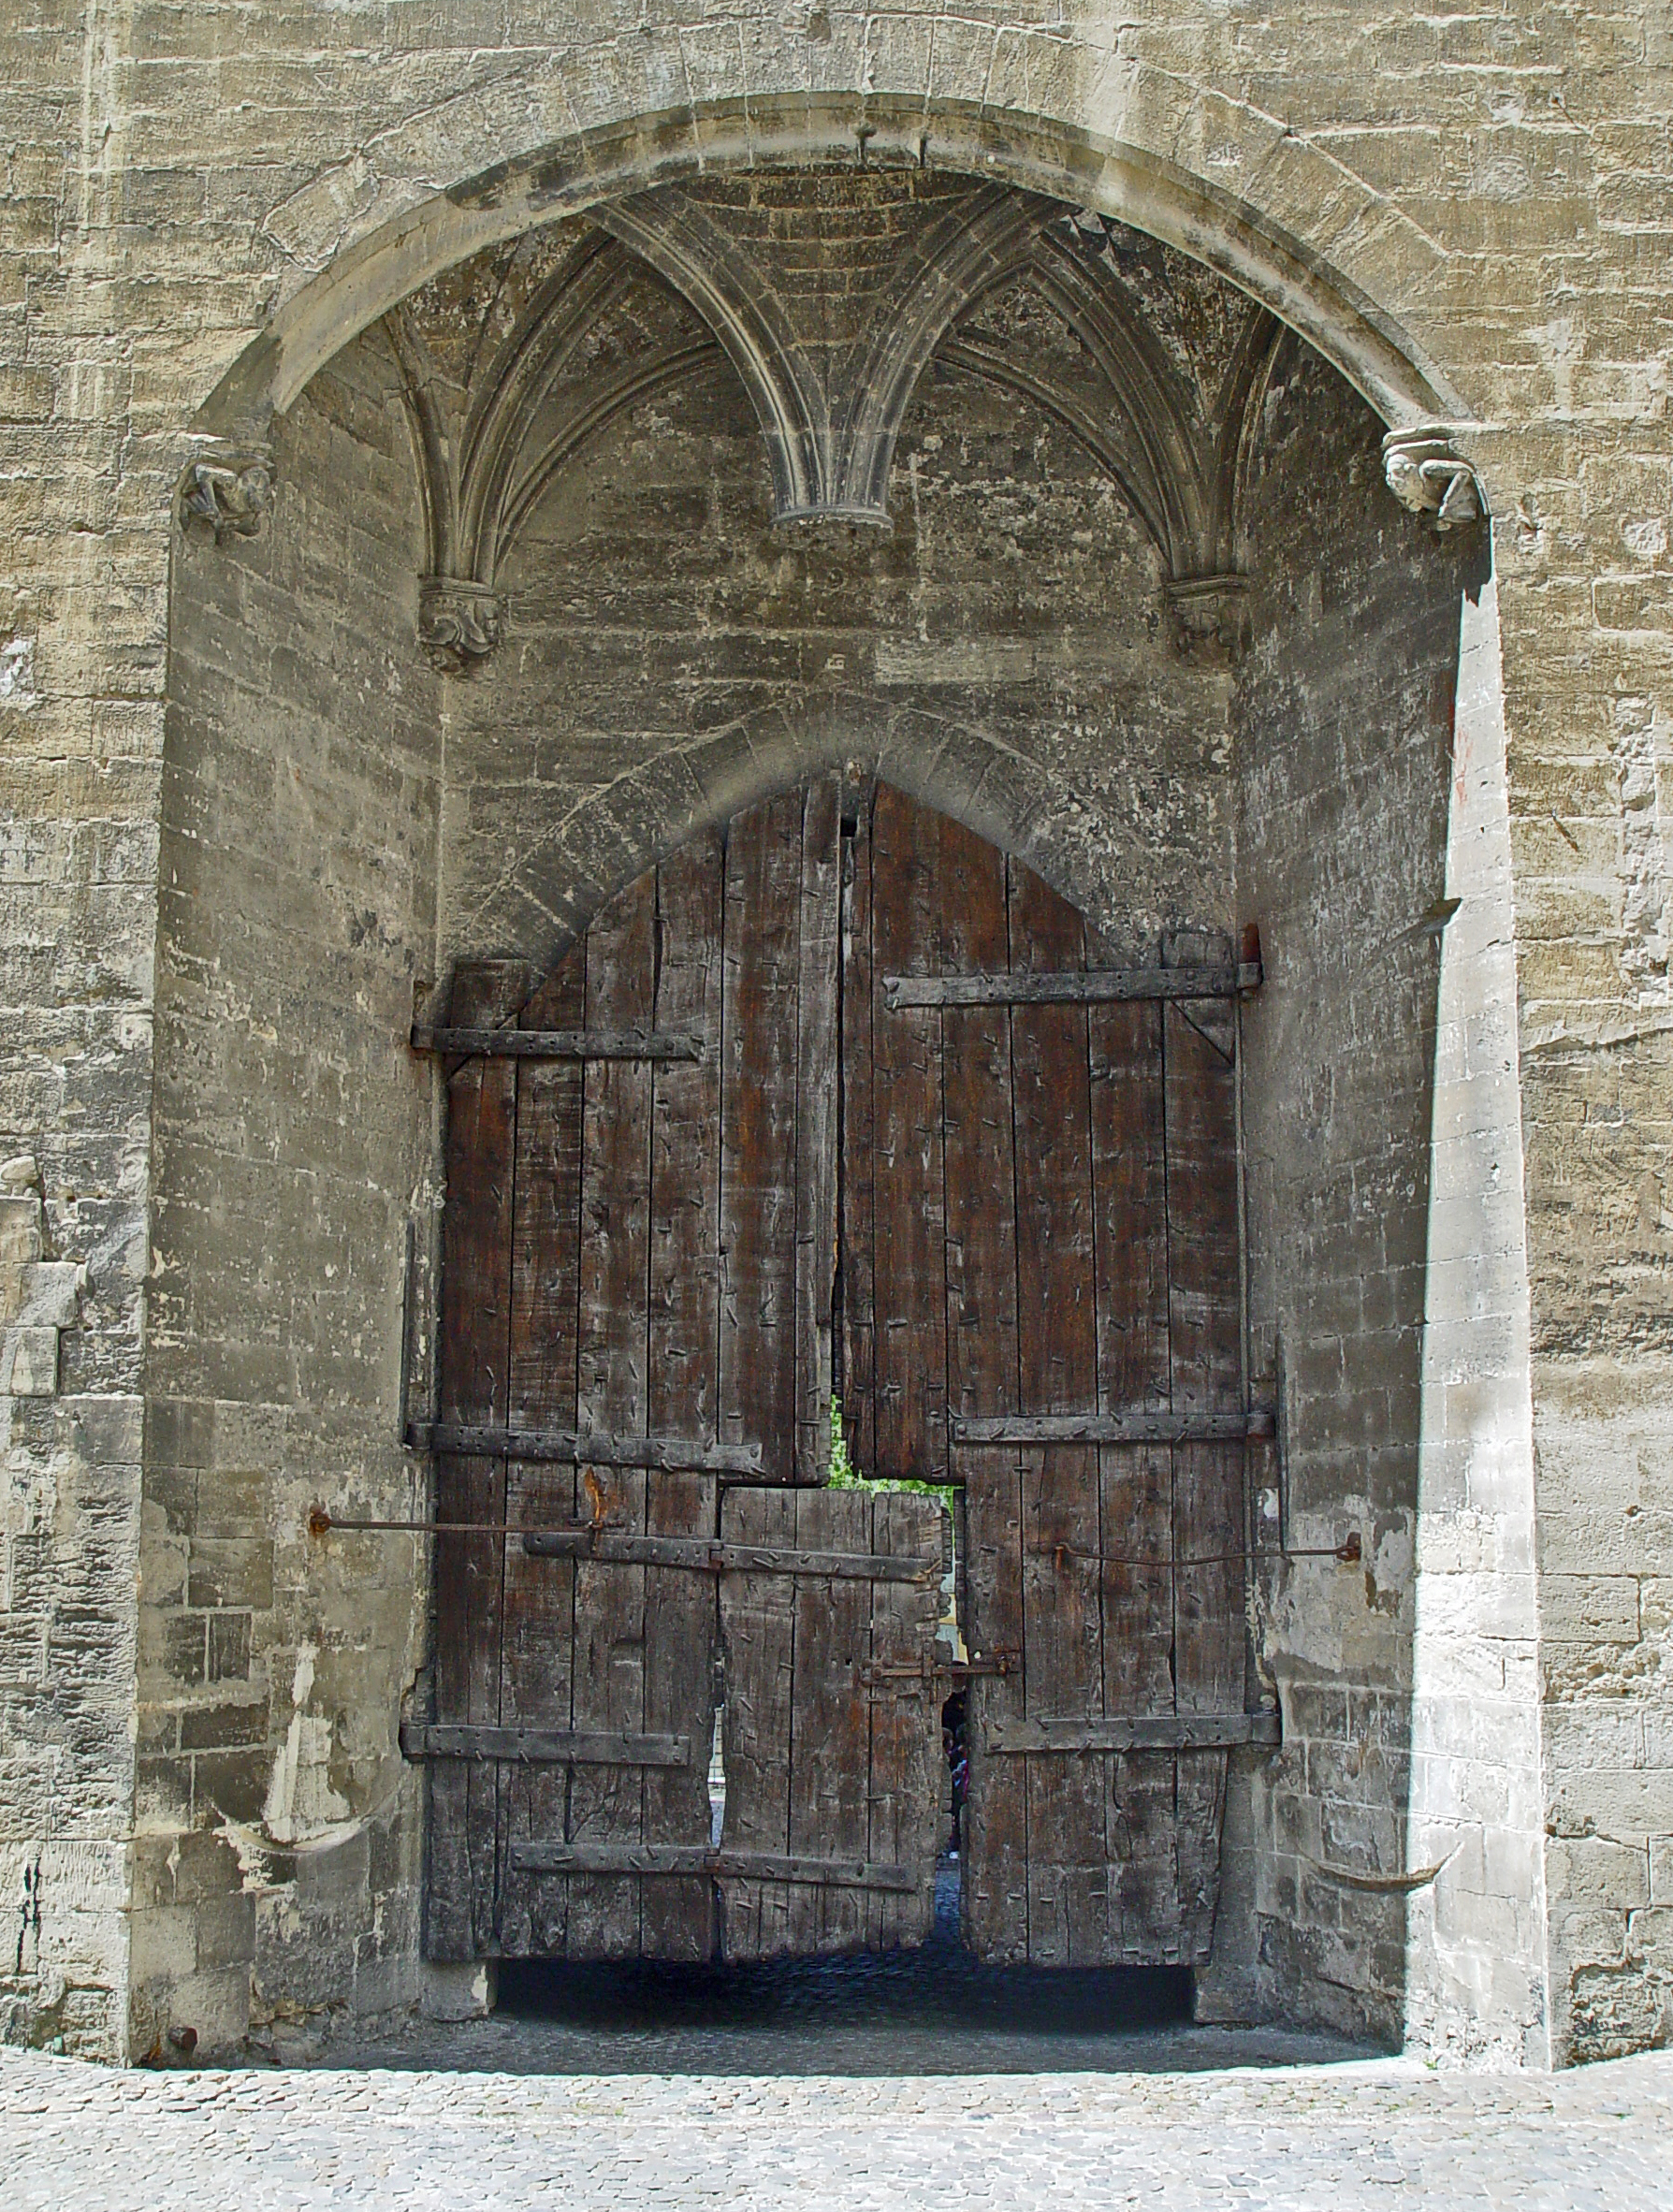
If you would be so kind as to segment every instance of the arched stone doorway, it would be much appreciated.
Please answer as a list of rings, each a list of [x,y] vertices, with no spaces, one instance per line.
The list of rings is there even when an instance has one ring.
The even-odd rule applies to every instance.
[[[426,1931],[431,1957],[746,1958],[921,1942],[932,1920],[942,1699],[955,1684],[967,1699],[968,1791],[963,1815],[964,1930],[979,1957],[1046,1964],[1202,1964],[1213,1943],[1228,1749],[1278,1739],[1245,1665],[1248,1439],[1271,1430],[1249,1403],[1241,1329],[1234,1009],[1259,971],[1212,939],[1113,948],[1026,866],[888,784],[822,775],[702,832],[608,902],[544,980],[507,961],[461,968],[444,1026],[423,1038],[450,1066],[439,1419],[420,1437],[439,1452],[435,1712],[402,1732],[431,1770]],[[828,1485],[834,1405],[863,1478],[939,1489],[943,1498]],[[944,1550],[954,1564],[954,1637],[935,1640]],[[719,1730],[728,1782],[711,1828],[709,1744]]]
[[[1435,937],[1419,924],[1443,887],[1459,564],[1388,497],[1378,421],[1344,381],[1266,313],[1154,241],[1036,202],[931,350],[894,447],[889,530],[782,522],[763,404],[798,380],[801,430],[836,426],[850,382],[807,371],[807,329],[778,329],[757,390],[704,315],[704,262],[671,275],[622,240],[615,209],[546,224],[446,271],[342,351],[282,419],[275,511],[255,536],[195,521],[175,578],[157,1120],[167,1172],[153,1309],[155,1497],[182,1497],[205,1572],[155,1600],[145,1725],[159,1727],[157,1832],[209,1832],[214,1880],[242,1894],[233,1832],[353,1891],[347,1917],[386,1931],[366,1981],[416,1974],[424,1793],[397,1742],[400,1717],[429,1724],[430,1471],[397,1419],[402,1247],[422,1256],[444,1181],[428,1067],[405,1052],[415,985],[516,953],[546,971],[624,882],[813,771],[885,782],[991,838],[1061,891],[1124,958],[1260,916],[1270,980],[1246,1017],[1251,1397],[1270,1403],[1288,1377],[1292,1544],[1317,1558],[1265,1557],[1250,1602],[1258,1703],[1284,1698],[1284,1747],[1200,1747],[1227,1763],[1220,1901],[1200,2001],[1388,2029],[1404,2004],[1403,1893],[1344,1885],[1402,1860]],[[952,208],[982,215],[993,196],[949,179],[847,166],[650,195],[676,226],[816,235],[839,278],[851,234],[929,235]],[[1137,1809],[1094,1851],[1089,1805],[1054,1864],[1075,1874],[1049,1895],[1021,1879],[1026,1943],[1103,1952],[1112,1867],[1139,1861]],[[342,1986],[335,1918],[273,1910],[226,1972],[227,2005],[305,2006]],[[260,1495],[285,1535],[270,1559],[198,1459],[283,1435]],[[1103,1675],[1055,1684],[1045,1720],[1127,1718]],[[1172,1826],[1172,1904],[1134,1937],[1194,1956]],[[191,1634],[236,1685],[216,1702],[170,1668]],[[1346,1682],[1377,1733],[1369,1754],[1345,1732]],[[281,1008],[273,1042],[242,1042],[255,1006]],[[1362,1531],[1374,1572],[1348,1572],[1335,1553]],[[405,1302],[423,1348],[423,1270]],[[258,1414],[202,1416],[202,1392]]]

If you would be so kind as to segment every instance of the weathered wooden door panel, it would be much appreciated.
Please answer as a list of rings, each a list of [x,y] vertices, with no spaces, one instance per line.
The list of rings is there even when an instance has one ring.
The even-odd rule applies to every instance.
[[[725,854],[724,994],[721,1101],[720,1406],[723,1440],[770,1439],[769,1474],[778,1480],[819,1481],[828,1456],[830,1300],[835,1263],[836,960],[840,855],[836,784],[827,779],[754,808],[729,825]]]
[[[1015,1654],[1006,1673],[970,1681],[964,1885],[966,1936],[983,1957],[1054,1964],[1197,1960],[1206,1955],[1217,1897],[1225,1750],[1115,1749],[1131,1722],[1237,1721],[1244,1704],[1242,1445],[1028,1440],[1026,1424],[1046,1416],[1241,1415],[1232,1020],[1225,999],[1115,997],[1112,959],[1070,906],[1025,867],[898,793],[880,788],[854,835],[844,915],[844,1410],[855,1455],[869,1473],[964,1485],[966,1635],[973,1652]],[[1228,969],[1229,946],[1180,939],[1163,948],[1166,966]],[[953,1435],[948,1419],[997,1421],[1011,1442],[974,1444]],[[938,979],[919,991],[895,991],[891,978]],[[982,979],[981,991],[940,988],[958,977]]]
[[[1074,1005],[1024,1006],[1011,1009],[1019,1344],[1018,1411],[1024,1415],[1097,1411],[1094,1222],[1087,1008]],[[1024,1692],[1026,1713],[1092,1719],[1102,1708],[1098,1466],[1096,1447],[1060,1446],[1023,1455]],[[1028,1957],[1036,1964],[1064,1966],[1101,1958],[1106,1948],[1105,1761],[1096,1754],[1070,1759],[1027,1756],[1023,1768],[1028,1843]],[[1071,973],[1084,968],[1084,931],[1078,912],[1015,862],[1010,869],[1011,971]]]
[[[959,1417],[1017,1412],[1020,1388],[1015,1131],[1013,1127],[1010,1009],[996,1007],[946,1008],[938,1017],[944,1089],[946,1327],[949,1411]],[[988,1726],[1026,1716],[1021,1668],[1004,1678],[977,1678],[968,1684],[967,1833],[964,1853],[964,1913],[967,1938],[983,1957],[1002,1959],[1026,1957],[1028,1864],[1023,1821],[989,1821],[986,1812],[1010,1786],[1011,1777],[985,1757]],[[985,1647],[1020,1653],[1026,1641],[1022,1559],[1025,1463],[1019,1452],[997,1449],[975,1452],[953,1448],[948,1470],[964,1481],[965,1580],[968,1611],[982,1622]],[[950,895],[938,942],[915,945],[913,966],[920,972],[979,973],[1007,970],[1011,964],[1008,869],[1004,855],[970,833],[947,829],[939,842]]]
[[[709,833],[672,855],[658,870],[658,1026],[700,1039],[701,1060],[658,1068],[653,1099],[648,1259],[647,1418],[653,1433],[719,1438],[720,1224],[711,1169],[720,1102],[722,856],[719,837]],[[710,1813],[706,1771],[713,1727],[714,1594],[706,1577],[654,1566],[646,1571],[645,1725],[689,1739],[693,1756],[684,1768],[644,1770],[644,1835],[665,1841],[706,1838]],[[698,1961],[712,1952],[714,1914],[710,1885],[700,1878],[671,1878],[640,1885],[640,1947],[646,1957]],[[659,1475],[649,1488],[646,1527],[654,1535],[704,1536],[716,1528],[720,1488],[715,1477],[686,1473]]]
[[[577,1436],[573,1459],[444,1459],[439,1519],[504,1525],[507,1533],[439,1535],[436,1724],[414,1734],[431,1759],[430,1955],[709,1957],[724,1923],[746,1956],[899,1940],[927,1925],[938,1732],[933,1702],[877,1732],[858,1672],[875,1641],[934,1636],[934,1576],[914,1554],[876,1596],[867,1568],[812,1575],[761,1556],[758,1545],[781,1521],[791,1555],[924,1544],[923,1513],[805,1489],[826,1473],[836,1216],[840,823],[834,779],[770,801],[689,845],[614,898],[531,997],[527,970],[496,963],[458,971],[449,1026],[572,1033],[584,1043],[565,1059],[477,1053],[452,1072],[441,1418],[446,1424]],[[743,1763],[719,1858],[713,1848],[707,1768],[723,1619],[741,1606],[747,1652],[781,1621],[796,1724],[769,1714],[771,1669],[737,1673],[727,1733]],[[759,1490],[722,1500],[720,1477],[691,1463],[718,1445],[759,1447]],[[775,1809],[749,1785],[749,1745],[770,1735]],[[749,1574],[721,1572],[715,1548],[734,1531],[752,1546]],[[872,1826],[890,1855],[881,1900],[868,1894]],[[627,1465],[633,1438],[655,1444],[662,1465]],[[684,1040],[679,1055],[632,1046],[633,1038]],[[589,1462],[587,1437],[609,1437],[611,1451]],[[737,1872],[770,1861],[781,1879]]]
[[[1232,1043],[1226,948],[1204,940],[1164,948],[1192,981],[1121,976],[1070,904],[972,833],[881,785],[843,830],[836,779],[819,779],[699,837],[612,900],[538,989],[511,963],[460,969],[450,1023],[478,1034],[451,1073],[440,1419],[495,1433],[492,1454],[440,1461],[439,1518],[490,1526],[438,1537],[435,1724],[409,1732],[432,1761],[428,1941],[432,1956],[764,1957],[919,1942],[931,1925],[941,1776],[935,1647],[941,1512],[931,1500],[825,1489],[834,1326],[851,1449],[866,1474],[961,1486],[965,1635],[986,1664],[970,1679],[964,1922],[982,1956],[1049,1964],[1201,1959],[1213,1936],[1228,1739],[1243,1709],[1243,1446],[1178,1436],[1178,1423],[1242,1421]],[[718,1696],[723,1699],[724,1834],[713,1838],[706,1767]],[[509,1021],[547,1058],[499,1052],[479,1035]],[[1135,1414],[1172,1421],[1171,1441],[1122,1441]]]
[[[583,1063],[524,1061],[517,1067],[509,1427],[574,1427],[576,1404],[585,1069]],[[514,1538],[505,1540],[500,1710],[502,1724],[522,1728],[571,1724],[575,1575],[572,1563],[532,1561]],[[505,1854],[511,1841],[545,1833],[566,1818],[570,1770],[560,1766],[506,1764],[500,1767],[497,1943],[514,1953],[562,1952],[566,1939],[568,1885],[510,1873]],[[573,1467],[516,1460],[507,1466],[506,1520],[513,1527],[552,1525],[574,1516],[576,1472]],[[520,1028],[584,1028],[587,1020],[585,948],[576,946],[525,1004],[517,1019]]]
[[[939,1013],[907,1011],[880,1015],[873,1006],[872,1157],[873,1443],[866,1472],[880,1479],[922,1478],[945,1465],[946,1330],[942,1066]],[[941,966],[939,841],[936,818],[888,786],[878,790],[871,823],[871,958],[874,974],[932,972]]]
[[[450,1200],[444,1221],[440,1418],[456,1425],[502,1425],[506,1418],[512,1302],[512,1249],[517,1068],[512,1061],[476,1059],[456,1070],[448,1084],[447,1172]],[[433,1958],[461,1961],[491,1948],[499,1811],[496,1769],[470,1763],[445,1763],[430,1768],[429,1876],[426,1919],[427,1948]],[[438,1538],[435,1571],[438,1623],[435,1688],[437,1720],[490,1725],[499,1723],[502,1544],[489,1533]],[[445,1455],[437,1463],[438,1519],[490,1526],[505,1520],[505,1462]],[[528,995],[530,972],[519,964],[486,964],[460,970],[453,991],[453,1019],[461,1023],[503,1023]]]
[[[647,1371],[651,1122],[656,1068],[644,1060],[604,1060],[585,1065],[575,1424],[578,1433],[648,1433]],[[645,1724],[647,1638],[670,1627],[648,1617],[644,1566],[579,1561],[575,1564],[572,1717],[577,1729],[625,1730]],[[590,924],[585,938],[587,1025],[608,1032],[656,1029],[656,877],[653,871],[620,895]],[[569,1884],[565,1949],[575,1957],[624,1957],[638,1952],[640,1899],[636,1881],[582,1875]],[[570,1776],[567,1835],[591,1844],[643,1842],[643,1769],[625,1766],[576,1768]],[[581,1464],[575,1469],[575,1518],[615,1529],[646,1534],[647,1492],[664,1477],[643,1470]]]
[[[737,1961],[922,1943],[932,1926],[939,1806],[940,1725],[934,1696],[874,1696],[866,1676],[874,1667],[921,1668],[933,1655],[943,1554],[942,1510],[933,1499],[825,1489],[786,1492],[735,1492],[725,1499],[722,1521],[733,1542],[921,1564],[917,1579],[880,1580],[764,1572],[725,1575],[720,1586],[725,1675],[725,1850],[794,1861],[847,1861],[874,1878],[835,1882],[729,1879],[722,1883],[724,1956]]]

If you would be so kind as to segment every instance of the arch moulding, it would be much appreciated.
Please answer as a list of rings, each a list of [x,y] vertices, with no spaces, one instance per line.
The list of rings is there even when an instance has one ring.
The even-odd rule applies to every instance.
[[[798,94],[601,116],[578,130],[566,99],[567,129],[531,145],[541,106],[530,85],[476,96],[468,129],[449,108],[379,139],[271,211],[264,226],[293,275],[269,327],[246,345],[199,411],[192,429],[208,443],[256,441],[338,350],[414,290],[473,253],[534,226],[667,182],[717,171],[839,163],[937,167],[1004,182],[1115,218],[1207,265],[1289,325],[1338,369],[1396,433],[1472,424],[1472,410],[1413,332],[1411,308],[1422,301],[1433,313],[1448,258],[1432,239],[1331,157],[1255,109],[1211,95],[1197,95],[1215,114],[1182,129],[1177,82],[1131,64],[1117,99],[1106,85],[1078,103],[1089,114],[1120,115],[1121,136],[1102,136],[1081,122],[909,93],[814,97]],[[1183,166],[1169,148],[1213,135],[1217,169],[1239,180],[1235,192]]]

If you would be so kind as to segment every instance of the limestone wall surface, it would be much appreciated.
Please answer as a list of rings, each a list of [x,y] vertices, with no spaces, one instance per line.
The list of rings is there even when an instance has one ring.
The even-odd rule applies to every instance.
[[[1530,1449],[1526,1412],[1525,1258],[1482,1213],[1484,1194],[1521,1184],[1514,1079],[1482,1107],[1478,1069],[1508,1037],[1507,971],[1482,972],[1481,946],[1510,948],[1507,887],[1481,861],[1483,808],[1460,814],[1494,760],[1503,834],[1503,758],[1480,730],[1481,695],[1497,704],[1496,660],[1460,660],[1491,584],[1478,535],[1437,541],[1383,496],[1375,425],[1321,364],[1287,341],[1273,371],[1245,512],[1253,641],[1240,666],[1232,718],[1242,793],[1237,837],[1240,910],[1259,916],[1268,982],[1243,1016],[1253,1365],[1285,1402],[1287,1541],[1324,1550],[1358,1531],[1360,1561],[1302,1560],[1262,1580],[1270,1661],[1285,1699],[1286,1750],[1258,1778],[1270,1841],[1258,1871],[1254,1978],[1269,2006],[1299,1982],[1335,1996],[1340,2022],[1477,2060],[1543,2063],[1547,2042]],[[1507,1343],[1506,1312],[1520,1294],[1523,1333]]]
[[[392,1739],[400,1701],[422,1660],[424,1567],[411,1535],[318,1544],[306,1530],[313,1506],[396,1519],[423,1508],[400,1439],[400,1365],[408,1248],[429,1249],[433,1113],[429,1075],[405,1048],[414,998],[433,956],[441,734],[435,673],[414,650],[420,515],[406,418],[386,355],[356,345],[318,378],[280,434],[283,500],[263,537],[236,549],[194,542],[177,555],[163,794],[155,1099],[129,2039],[141,2054],[189,2024],[206,2051],[262,2042],[331,2010],[378,2016],[408,2002],[415,1989],[417,1913],[416,1789]]]
[[[602,193],[696,166],[768,157],[945,161],[1059,192],[1174,239],[1256,289],[1349,374],[1388,420],[1451,415],[1491,501],[1501,642],[1526,1229],[1553,2051],[1590,2056],[1668,2034],[1673,1774],[1666,1717],[1669,1383],[1665,1189],[1669,1094],[1664,781],[1669,661],[1666,209],[1673,26],[1663,0],[1421,16],[1349,0],[1322,8],[1042,3],[997,10],[902,0],[887,12],[754,0],[427,7],[152,6],[26,7],[0,25],[0,499],[8,557],[0,587],[0,744],[6,749],[4,1153],[39,1162],[44,1253],[86,1264],[89,1288],[61,1340],[57,1399],[13,1399],[4,1609],[4,1879],[29,1940],[16,1956],[17,2030],[113,2052],[124,2040],[142,1330],[153,1166],[152,1031],[168,576],[183,555],[172,493],[194,453],[280,458],[292,430],[269,422],[364,324],[465,254]]]

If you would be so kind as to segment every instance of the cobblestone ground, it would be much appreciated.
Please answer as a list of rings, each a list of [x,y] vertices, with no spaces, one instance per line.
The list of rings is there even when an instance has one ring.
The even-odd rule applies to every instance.
[[[1357,2212],[1359,2207],[1554,2207],[1629,2212],[1673,2203],[1673,2054],[1624,2060],[1558,2077],[1437,2075],[1396,2060],[1264,2072],[857,2078],[596,2077],[307,2070],[111,2074],[69,2060],[12,2053],[0,2059],[0,2200],[14,2212],[153,2212],[179,2205],[199,2212],[304,2212],[326,2206],[622,2208],[666,2204],[850,2212],[972,2204],[1000,2206],[1293,2207],[1299,2212]]]
[[[916,1953],[706,1972],[590,1969],[523,1976],[513,2009],[459,2028],[418,2023],[342,2060],[300,2041],[273,2047],[290,2065],[116,2074],[45,2055],[0,2052],[0,2212],[309,2212],[346,2205],[473,2212],[547,2205],[574,2212],[664,2205],[853,2212],[983,2205],[998,2207],[1284,2207],[1286,2212],[1448,2212],[1477,2206],[1614,2212],[1673,2206],[1673,2052],[1551,2077],[1440,2074],[1312,2036],[1185,2025],[1169,1976],[1024,1975],[979,1967],[956,1940],[956,1873],[946,1870],[935,1936]]]

